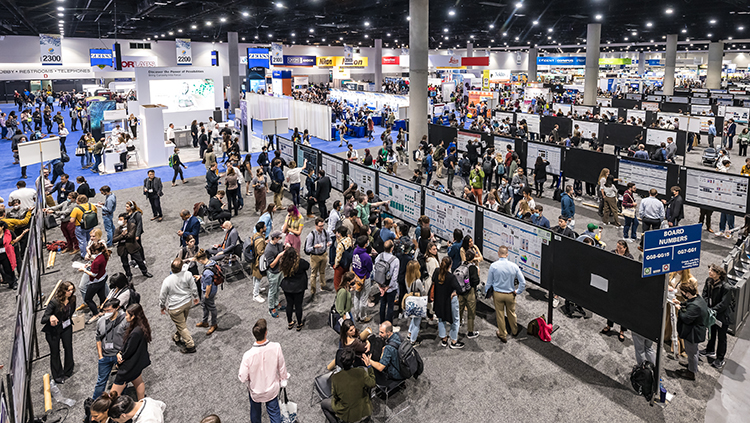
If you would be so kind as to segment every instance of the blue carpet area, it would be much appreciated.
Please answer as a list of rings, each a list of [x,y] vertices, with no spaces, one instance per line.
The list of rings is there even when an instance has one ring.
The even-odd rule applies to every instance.
[[[81,169],[80,158],[74,155],[77,142],[82,134],[79,124],[78,131],[71,131],[67,137],[65,145],[71,160],[65,166],[65,172],[69,174],[73,182],[78,175],[83,175],[92,187],[98,190],[100,186],[109,185],[113,191],[132,187],[141,186],[147,173],[145,169],[136,170],[104,175],[95,174],[88,169]],[[16,189],[16,184],[21,175],[20,166],[12,164],[11,140],[1,140],[0,147],[5,153],[0,156],[5,158],[0,162],[0,196],[7,200],[9,193]],[[205,168],[200,162],[197,161],[185,164],[189,167],[183,170],[185,178],[205,175]],[[172,180],[173,170],[167,166],[155,168],[156,175],[162,179],[165,184]],[[40,172],[40,164],[27,167],[27,185],[32,186]],[[16,109],[16,115],[20,116],[14,104],[0,104],[0,110],[7,113]],[[62,111],[66,127],[70,130],[72,128],[68,108]],[[52,136],[57,136],[57,126],[55,123],[53,130]],[[60,109],[55,105],[53,115]],[[9,138],[13,134],[7,134]],[[44,124],[42,129],[46,130]]]

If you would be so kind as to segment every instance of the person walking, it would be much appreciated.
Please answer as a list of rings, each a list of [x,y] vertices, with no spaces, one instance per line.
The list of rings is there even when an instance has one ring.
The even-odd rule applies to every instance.
[[[77,205],[71,213],[70,217],[70,221],[75,223],[75,234],[80,250],[81,258],[85,258],[85,250],[84,246],[88,245],[90,237],[90,233],[98,223],[96,216],[96,207],[88,202],[88,196],[84,195],[79,195],[76,200]]]
[[[203,320],[195,326],[207,328],[206,336],[210,336],[218,328],[217,323],[217,311],[215,303],[215,299],[218,289],[215,278],[217,275],[216,262],[209,260],[206,251],[201,249],[195,257],[195,260],[204,267],[203,271],[200,277],[201,282],[202,294]],[[211,319],[209,327],[209,314]]]
[[[301,240],[300,238],[304,224],[304,218],[295,205],[289,205],[287,209],[288,213],[284,221],[282,228],[282,232],[286,234],[285,243],[296,249],[299,254],[301,247]]]
[[[606,225],[613,224],[618,227],[621,226],[617,217],[619,213],[617,205],[617,199],[618,193],[617,188],[614,182],[616,180],[612,174],[608,175],[605,183],[601,189],[604,206],[603,207],[603,223]]]
[[[492,263],[489,270],[486,285],[484,291],[485,297],[490,289],[492,289],[493,302],[495,307],[496,316],[496,320],[498,328],[496,335],[503,343],[507,342],[508,329],[513,336],[517,336],[519,332],[515,310],[516,306],[516,297],[523,292],[525,285],[525,278],[519,267],[515,263],[508,261],[508,247],[502,245],[498,250],[498,260]],[[505,317],[506,311],[510,327],[506,328],[505,321]],[[519,283],[517,289],[515,283],[516,279]]]
[[[261,283],[263,276],[260,270],[260,261],[266,250],[265,223],[261,221],[256,223],[255,232],[251,237],[246,248],[252,248],[255,258],[251,263],[251,275],[253,282],[253,300],[259,303],[263,303],[265,300],[260,295]]]
[[[118,216],[118,222],[113,239],[113,243],[117,246],[117,254],[120,256],[123,268],[129,282],[132,280],[132,275],[129,257],[135,262],[145,278],[150,278],[154,276],[149,273],[143,258],[142,250],[137,240],[137,224],[136,219],[130,219],[129,213],[123,213]]]
[[[96,332],[96,346],[98,357],[98,375],[92,399],[97,399],[104,393],[110,374],[117,361],[117,353],[123,348],[125,334],[128,327],[128,323],[125,313],[122,309],[120,300],[113,298],[107,300],[102,307],[105,314],[98,320]]]
[[[262,415],[262,404],[265,403],[270,423],[281,423],[281,414],[278,397],[280,390],[286,388],[289,375],[287,371],[284,356],[280,344],[268,340],[267,323],[265,319],[259,319],[252,328],[252,332],[256,341],[250,349],[244,353],[239,369],[238,378],[247,388],[251,405],[251,423],[260,423]]]
[[[310,264],[299,256],[299,252],[294,247],[287,247],[280,255],[281,257],[279,265],[283,278],[280,285],[285,295],[287,306],[286,311],[289,330],[293,329],[296,323],[296,330],[300,332],[304,325],[302,305],[304,296],[304,292],[307,288],[308,279],[307,274]],[[297,316],[295,321],[293,316]]]
[[[282,233],[279,231],[275,231],[270,234],[264,253],[264,258],[267,265],[268,293],[268,299],[269,314],[274,318],[278,318],[278,311],[286,308],[282,308],[279,299],[279,292],[281,277],[279,264],[284,247],[282,240]]]
[[[41,321],[43,326],[42,331],[48,344],[50,352],[50,372],[53,380],[58,384],[64,383],[66,379],[72,376],[75,365],[73,355],[72,335],[73,331],[71,318],[76,309],[75,286],[70,282],[66,281],[59,284],[44,312]],[[60,358],[60,343],[65,349],[64,366]]]
[[[98,314],[99,308],[93,300],[94,295],[98,296],[100,305],[103,304],[106,297],[106,284],[108,277],[106,268],[110,254],[104,243],[98,242],[91,246],[90,251],[92,259],[89,270],[85,267],[81,267],[77,270],[88,275],[88,280],[85,291],[84,301],[92,314],[92,316],[88,323],[92,323],[98,319]]]
[[[475,324],[477,297],[476,290],[480,283],[480,279],[478,269],[474,261],[475,257],[474,250],[469,249],[464,254],[465,259],[457,268],[452,271],[457,280],[458,284],[461,288],[458,292],[458,301],[459,305],[458,314],[461,320],[463,320],[464,309],[467,313],[467,338],[471,339],[479,336],[479,333],[475,331]]]
[[[172,187],[176,186],[176,180],[178,173],[183,184],[187,183],[184,177],[183,172],[183,168],[187,170],[187,166],[181,161],[179,154],[180,151],[179,148],[175,148],[173,154],[170,158],[170,165],[173,169],[174,172],[172,180]]]
[[[191,306],[199,303],[199,296],[193,275],[189,270],[189,263],[185,263],[181,258],[175,258],[171,264],[171,274],[165,278],[162,284],[159,297],[159,305],[162,315],[169,313],[170,318],[176,326],[176,332],[172,335],[172,339],[179,348],[182,353],[192,353],[196,352],[194,340],[187,328],[187,320]]]
[[[161,223],[163,216],[160,199],[163,194],[163,188],[161,179],[155,176],[155,170],[148,170],[148,176],[143,183],[143,193],[148,199],[152,208],[153,216],[151,220],[157,220]]]
[[[135,389],[138,400],[142,400],[145,396],[145,386],[141,374],[143,370],[151,364],[148,346],[152,339],[151,334],[151,328],[140,304],[131,304],[126,310],[126,318],[129,324],[125,337],[124,345],[121,351],[117,353],[118,372],[111,390],[121,395],[127,384],[132,383]]]

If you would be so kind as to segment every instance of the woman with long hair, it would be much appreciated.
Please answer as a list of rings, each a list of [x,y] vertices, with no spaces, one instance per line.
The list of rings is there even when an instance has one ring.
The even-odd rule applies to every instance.
[[[604,200],[603,188],[606,182],[607,178],[610,174],[610,170],[607,168],[603,168],[600,173],[597,179],[598,183],[597,184],[597,197],[599,200],[599,205],[598,212],[599,216],[603,216]]]
[[[684,342],[678,335],[677,330],[677,311],[672,300],[676,299],[682,302],[686,300],[680,292],[680,286],[683,281],[691,281],[697,285],[697,280],[691,273],[690,269],[682,269],[684,270],[670,273],[669,278],[668,293],[669,311],[666,317],[665,328],[665,346],[668,352],[668,357],[676,360],[680,357],[686,358]]]
[[[336,292],[335,305],[336,310],[343,319],[351,319],[351,310],[353,306],[351,290],[352,281],[354,280],[355,276],[353,272],[349,271],[344,274],[341,280],[339,287]]]
[[[407,292],[414,296],[424,297],[429,292],[421,278],[421,274],[419,262],[416,260],[410,260],[407,265],[405,276],[405,285],[407,289]],[[408,337],[413,346],[417,346],[421,343],[418,340],[418,336],[420,329],[421,321],[422,317],[412,317],[410,320]],[[404,296],[402,307],[402,311],[405,307],[405,301],[406,297]]]
[[[466,258],[466,251],[473,250],[474,256],[472,262],[477,265],[483,261],[483,257],[480,250],[473,242],[473,238],[469,235],[465,235],[463,239],[460,252],[461,260],[463,262],[467,261]]]
[[[112,404],[108,412],[110,418],[117,423],[124,423],[128,422],[135,423],[164,423],[164,418],[163,413],[166,408],[166,404],[160,401],[149,398],[139,398],[138,402],[127,396],[122,396],[117,392],[112,392],[110,396]]]
[[[131,304],[126,310],[126,319],[130,323],[124,337],[124,345],[122,350],[117,354],[118,368],[118,372],[113,385],[112,391],[120,395],[128,383],[132,383],[136,391],[138,399],[141,400],[145,397],[145,386],[141,374],[143,370],[151,364],[148,348],[148,343],[152,341],[150,325],[146,317],[140,304]]]
[[[341,324],[339,344],[339,348],[336,354],[336,358],[328,364],[327,369],[332,370],[339,364],[338,361],[340,354],[343,349],[349,349],[354,352],[356,358],[354,366],[365,367],[362,356],[370,351],[370,344],[367,338],[371,333],[371,329],[366,328],[361,333],[356,327],[354,322],[350,319],[345,319]]]
[[[103,304],[106,297],[106,284],[108,276],[106,269],[110,253],[106,246],[102,243],[97,243],[92,246],[90,250],[93,258],[89,268],[84,267],[80,267],[79,271],[88,275],[89,280],[86,286],[86,293],[83,299],[92,314],[91,319],[86,323],[90,324],[97,320],[99,312],[99,308],[93,300],[94,295],[98,296],[100,304]]]
[[[0,242],[4,251],[0,253],[0,274],[4,283],[6,283],[10,289],[16,289],[17,283],[15,271],[17,266],[14,244],[15,242],[13,234],[9,229],[7,223],[4,221],[0,220]]]
[[[262,167],[258,167],[256,170],[256,176],[247,180],[248,188],[251,184],[255,192],[253,194],[255,198],[255,210],[257,214],[262,213],[266,208],[267,201],[266,197],[268,185],[268,180]]]
[[[281,254],[280,264],[279,265],[283,278],[280,284],[285,296],[287,304],[286,312],[288,323],[288,329],[291,330],[296,325],[297,331],[300,331],[304,325],[302,314],[302,305],[305,291],[307,288],[308,280],[307,271],[310,267],[309,262],[301,258],[297,249],[289,246]],[[296,323],[292,315],[296,315]]]
[[[109,417],[109,410],[114,403],[114,398],[116,398],[118,394],[105,392],[91,404],[90,411],[90,418],[92,423],[109,423],[112,421]]]
[[[457,279],[450,270],[452,262],[450,258],[446,256],[442,260],[439,269],[433,274],[432,279],[434,291],[433,309],[438,318],[438,324],[439,336],[441,339],[441,347],[449,346],[448,337],[451,339],[450,348],[457,349],[463,348],[464,344],[458,340],[458,332],[460,320],[457,292],[460,288]],[[446,322],[450,322],[450,333],[446,332]]]
[[[45,309],[41,322],[43,326],[42,330],[48,343],[50,351],[50,362],[51,376],[57,384],[62,383],[73,374],[74,366],[72,339],[72,325],[71,318],[76,308],[75,286],[71,282],[65,281],[58,285],[53,297]],[[64,366],[61,362],[60,355],[60,342],[65,349]]]
[[[286,234],[284,243],[291,246],[299,253],[301,245],[301,240],[300,238],[304,223],[304,219],[295,205],[289,205],[287,209],[288,214],[285,219],[282,229],[282,232]]]
[[[608,175],[605,183],[601,190],[603,201],[603,216],[602,216],[604,224],[609,224],[611,223],[618,227],[621,226],[617,217],[619,213],[617,202],[618,191],[616,186],[614,183],[615,179],[613,175]]]
[[[253,178],[252,165],[252,153],[247,153],[245,156],[243,161],[241,165],[241,171],[243,172],[244,178],[246,182],[245,191],[246,191],[245,195],[250,195],[250,190],[251,182]]]
[[[538,156],[535,163],[534,168],[534,180],[538,198],[542,197],[543,190],[547,177],[547,173],[546,168],[550,163],[540,156]]]
[[[227,210],[230,211],[234,210],[234,216],[237,216],[239,211],[239,201],[240,189],[237,172],[236,172],[234,167],[229,167],[226,173],[225,178],[226,190],[228,205]]]

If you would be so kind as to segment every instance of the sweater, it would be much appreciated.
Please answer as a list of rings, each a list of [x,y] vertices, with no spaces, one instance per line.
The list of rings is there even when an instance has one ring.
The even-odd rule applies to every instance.
[[[198,299],[199,297],[192,273],[187,270],[189,264],[184,264],[181,272],[175,274],[173,273],[166,277],[162,284],[159,299],[159,307],[162,309],[173,310],[181,307],[190,302],[192,298]]]

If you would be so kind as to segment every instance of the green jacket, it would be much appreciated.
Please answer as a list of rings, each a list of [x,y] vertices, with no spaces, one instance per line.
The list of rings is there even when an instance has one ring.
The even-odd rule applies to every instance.
[[[483,182],[485,177],[485,173],[482,169],[477,170],[472,170],[470,173],[470,184],[472,188],[479,189],[483,189]]]
[[[351,293],[347,289],[341,288],[336,292],[335,304],[335,308],[338,313],[342,316],[347,313],[350,312],[353,306]]]
[[[738,136],[738,141],[741,145],[745,145],[750,144],[750,132],[746,133],[740,133]]]
[[[355,367],[348,370],[343,370],[331,376],[332,390],[332,396],[331,398],[332,408],[338,418],[345,422],[356,422],[368,416],[372,415],[372,405],[370,399],[370,391],[376,384],[374,371],[372,367],[365,368],[361,367]]]

